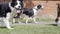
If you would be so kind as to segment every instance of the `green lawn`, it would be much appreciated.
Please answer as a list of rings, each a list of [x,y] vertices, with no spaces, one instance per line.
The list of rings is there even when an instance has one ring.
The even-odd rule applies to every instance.
[[[56,19],[46,18],[47,19],[41,18],[36,18],[36,21],[39,22],[52,22]],[[22,22],[26,22],[26,19],[18,19]],[[28,22],[34,22],[31,18]]]
[[[60,34],[60,27],[59,26],[47,25],[40,25],[34,24],[36,25],[32,24],[34,25],[16,25],[12,27],[16,28],[12,30],[8,30],[7,28],[0,28],[0,34]]]

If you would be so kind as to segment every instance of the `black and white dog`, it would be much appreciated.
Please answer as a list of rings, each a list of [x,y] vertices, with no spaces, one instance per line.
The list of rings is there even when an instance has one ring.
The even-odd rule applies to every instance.
[[[3,20],[5,24],[8,29],[14,29],[12,28],[11,27],[9,23],[9,19],[11,16],[11,14],[14,8],[15,9],[18,11],[19,11],[21,7],[20,2],[22,0],[12,0],[12,2],[10,3],[1,3],[0,6],[0,18],[2,18],[2,20]]]
[[[60,4],[57,4],[57,19],[56,17],[55,21],[58,27],[59,25],[60,27]]]
[[[21,7],[19,11],[18,9],[16,16],[14,16],[13,23],[21,23],[19,20],[19,19],[21,16],[23,9],[24,4],[24,0],[20,0],[20,3]],[[16,22],[17,19],[18,22]]]
[[[37,23],[35,19],[35,17],[37,13],[37,12],[39,9],[43,9],[43,5],[38,5],[30,9],[28,8],[24,8],[23,10],[23,14],[27,15],[28,17],[26,21],[26,25],[28,21],[30,18],[33,18],[34,22]]]

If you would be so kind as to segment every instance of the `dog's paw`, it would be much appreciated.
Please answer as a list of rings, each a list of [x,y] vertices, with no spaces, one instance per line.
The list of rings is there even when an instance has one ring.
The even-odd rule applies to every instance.
[[[13,28],[7,28],[10,29],[15,29]]]
[[[34,23],[37,24],[37,22]]]
[[[20,23],[22,22],[17,22]]]
[[[27,24],[29,23],[24,23]]]

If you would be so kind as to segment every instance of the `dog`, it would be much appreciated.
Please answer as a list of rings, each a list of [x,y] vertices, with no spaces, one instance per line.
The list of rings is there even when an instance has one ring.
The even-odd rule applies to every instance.
[[[27,15],[28,17],[26,21],[26,24],[29,24],[27,23],[30,18],[33,18],[34,22],[37,23],[35,19],[35,17],[39,9],[43,9],[43,5],[38,5],[30,9],[28,8],[23,8],[23,14]]]
[[[12,0],[12,2],[10,3],[0,3],[0,16],[4,22],[7,28],[10,29],[15,29],[11,27],[9,23],[10,23],[9,20],[10,16],[11,18],[11,14],[14,10],[12,9],[16,9],[18,13],[19,11],[20,13],[20,7],[21,9],[20,1],[22,0]]]
[[[60,26],[60,4],[57,4],[57,18],[55,20],[57,26]]]
[[[13,23],[21,23],[19,20],[20,17],[22,13],[24,4],[24,0],[20,0],[20,4],[21,6],[20,11],[17,11],[17,14],[14,16]],[[15,21],[18,20],[18,22]]]

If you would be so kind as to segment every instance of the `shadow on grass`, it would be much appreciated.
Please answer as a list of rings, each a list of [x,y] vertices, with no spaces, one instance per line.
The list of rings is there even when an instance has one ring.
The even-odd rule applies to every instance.
[[[50,24],[48,25],[57,26],[57,24],[56,24]]]
[[[2,29],[6,29],[8,27],[0,27]],[[14,28],[13,26],[12,28]]]
[[[0,29],[6,29],[6,27],[0,27]]]

